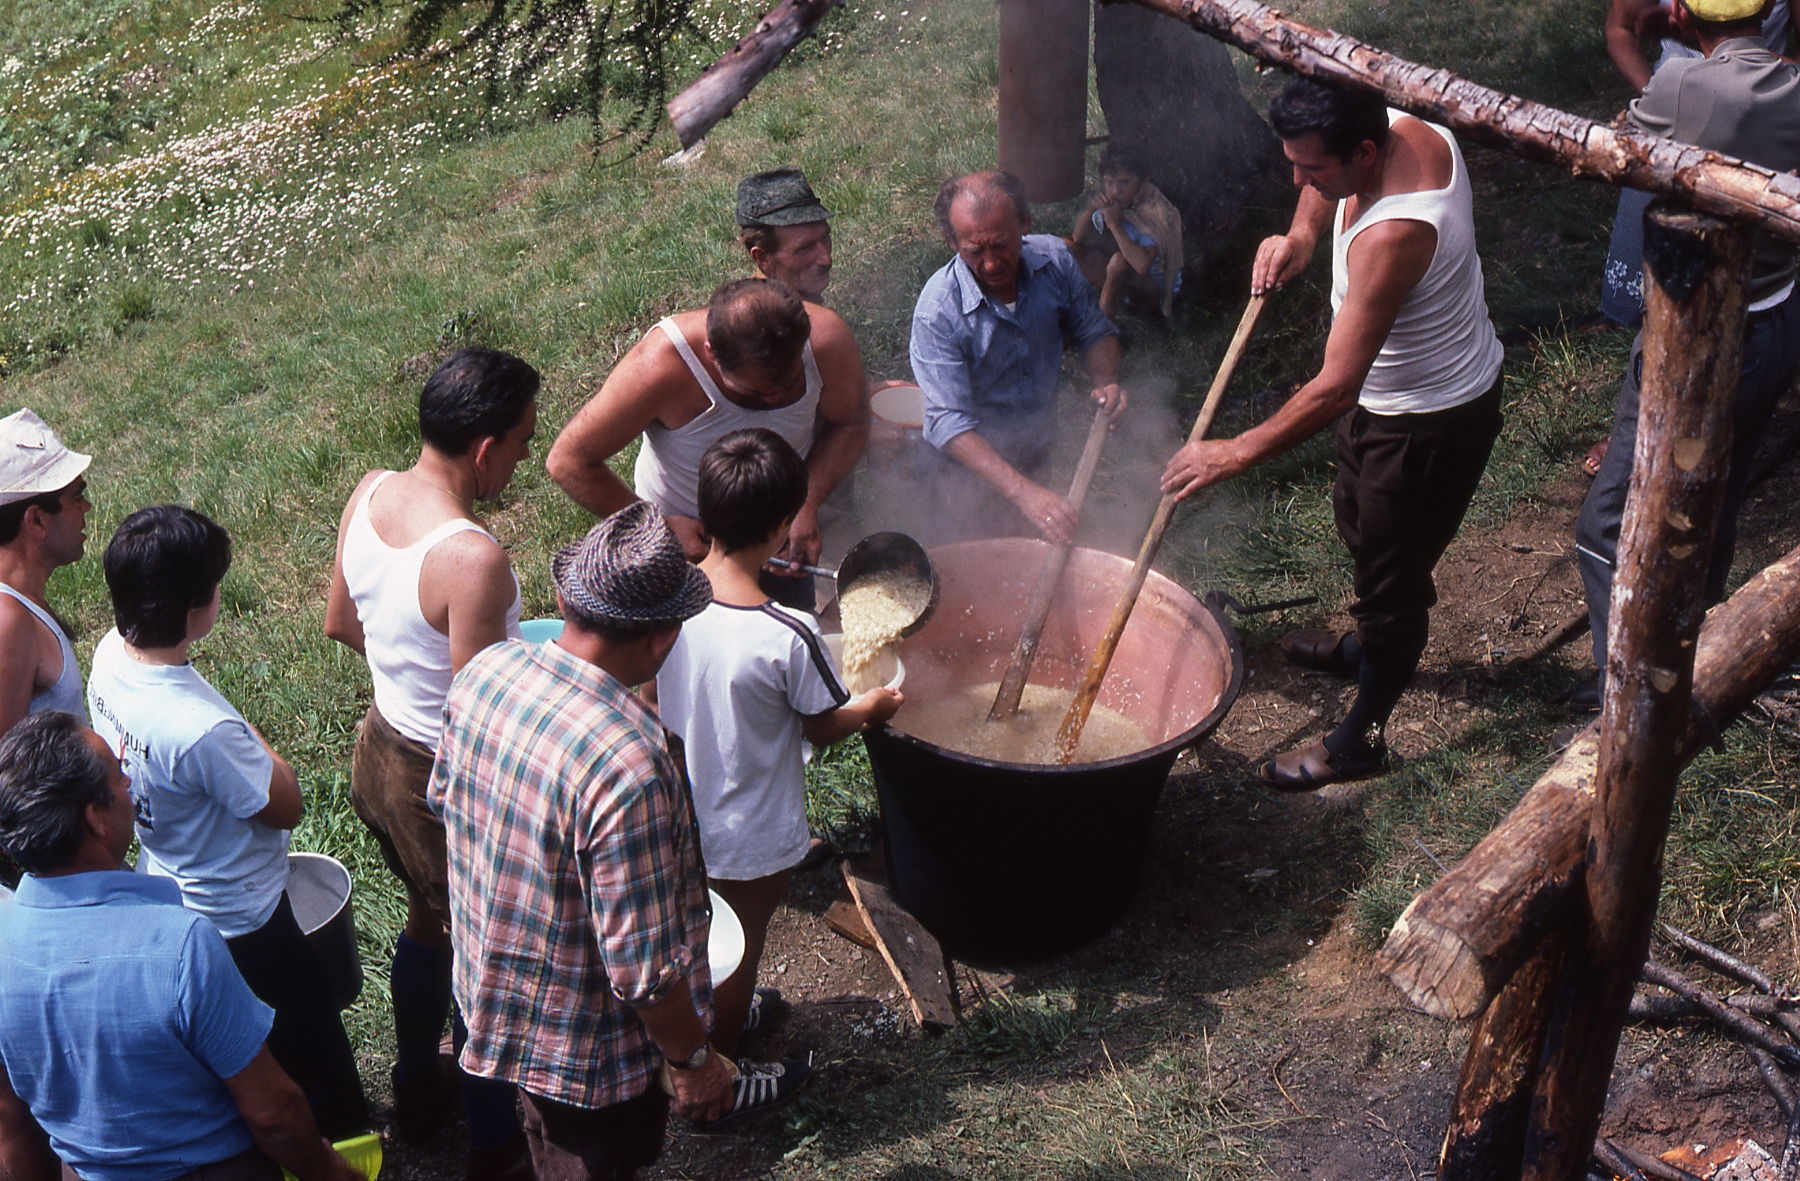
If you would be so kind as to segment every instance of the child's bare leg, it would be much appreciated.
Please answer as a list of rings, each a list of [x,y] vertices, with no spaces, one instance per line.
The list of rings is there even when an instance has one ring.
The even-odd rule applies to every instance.
[[[1121,252],[1111,256],[1105,267],[1104,283],[1100,288],[1099,310],[1109,319],[1115,319],[1120,308],[1132,286],[1137,274]]]
[[[744,957],[739,967],[728,980],[713,984],[714,1029],[711,1042],[724,1055],[735,1058],[757,978],[758,969],[773,912],[783,899],[792,873],[791,869],[761,878],[745,881],[709,879],[709,885],[730,905],[742,924],[745,940]]]

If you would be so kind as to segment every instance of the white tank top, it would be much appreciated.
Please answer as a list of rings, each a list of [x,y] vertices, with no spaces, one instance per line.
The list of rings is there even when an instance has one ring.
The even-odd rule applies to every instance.
[[[370,521],[369,504],[376,489],[395,473],[389,471],[377,477],[354,510],[344,539],[342,561],[345,579],[363,630],[365,655],[370,668],[376,708],[398,732],[435,751],[441,736],[443,706],[453,678],[449,637],[433,628],[423,615],[419,603],[419,584],[424,557],[443,539],[464,531],[489,533],[474,521],[459,518],[444,522],[409,547],[394,549],[381,540]],[[520,639],[521,600],[514,575],[515,594],[506,616],[507,636]]]
[[[1369,206],[1348,231],[1343,226],[1345,202],[1340,201],[1334,214],[1332,307],[1335,317],[1348,291],[1348,249],[1358,234],[1378,222],[1398,219],[1425,222],[1436,230],[1435,253],[1423,278],[1405,297],[1392,328],[1364,382],[1358,404],[1372,413],[1392,415],[1442,410],[1476,398],[1489,389],[1499,373],[1504,353],[1488,314],[1472,219],[1472,193],[1464,160],[1449,129],[1427,122],[1426,126],[1445,139],[1453,157],[1453,178],[1447,188],[1386,196]],[[1389,125],[1406,115],[1389,109]]]
[[[756,410],[738,406],[723,395],[675,323],[666,317],[656,325],[669,339],[710,401],[709,408],[681,427],[672,429],[654,423],[645,430],[634,471],[635,492],[667,515],[697,517],[697,476],[701,458],[712,444],[732,431],[759,426],[781,435],[805,458],[810,448],[822,382],[809,340],[803,347],[805,394],[791,406],[768,410]]]
[[[86,723],[88,716],[78,662],[70,641],[54,617],[23,594],[5,583],[0,583],[0,591],[21,603],[56,637],[62,654],[62,667],[57,681],[47,690],[31,698],[26,712],[33,713],[45,710],[60,710],[74,714]]]

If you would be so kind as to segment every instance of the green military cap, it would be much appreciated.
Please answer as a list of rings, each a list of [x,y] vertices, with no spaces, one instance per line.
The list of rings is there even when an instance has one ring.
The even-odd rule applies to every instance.
[[[833,216],[820,202],[799,167],[788,166],[753,174],[740,182],[737,195],[736,220],[739,227],[771,227],[802,224],[824,220]]]

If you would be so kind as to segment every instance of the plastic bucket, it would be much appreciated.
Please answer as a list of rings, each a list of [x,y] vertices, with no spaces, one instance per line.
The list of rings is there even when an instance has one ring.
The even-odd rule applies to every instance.
[[[525,620],[521,622],[520,626],[523,640],[528,643],[537,644],[553,641],[561,635],[565,622],[561,619],[545,618]]]
[[[340,1011],[350,1006],[361,992],[363,977],[355,929],[351,876],[346,866],[332,857],[317,853],[297,852],[288,854],[290,871],[287,891],[297,923],[323,962],[334,1006]]]

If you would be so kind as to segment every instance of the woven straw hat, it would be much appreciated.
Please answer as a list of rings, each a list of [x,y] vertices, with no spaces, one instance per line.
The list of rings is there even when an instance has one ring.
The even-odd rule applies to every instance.
[[[688,562],[679,540],[655,507],[644,501],[636,501],[598,523],[584,538],[565,546],[552,557],[552,577],[565,603],[585,618],[603,626],[630,631],[643,631],[684,621],[700,613],[712,600],[711,584],[703,572]]]

